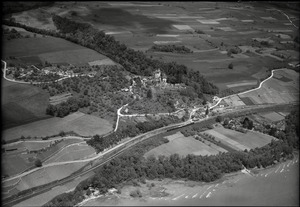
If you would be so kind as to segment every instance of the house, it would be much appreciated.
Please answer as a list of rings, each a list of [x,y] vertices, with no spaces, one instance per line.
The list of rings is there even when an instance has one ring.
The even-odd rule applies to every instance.
[[[159,68],[158,70],[154,71],[154,78],[158,80],[161,78],[161,72]]]
[[[163,83],[167,83],[167,77],[165,73],[162,74],[162,79]]]
[[[219,97],[215,96],[213,98],[214,103],[215,101],[216,103],[219,99]]]

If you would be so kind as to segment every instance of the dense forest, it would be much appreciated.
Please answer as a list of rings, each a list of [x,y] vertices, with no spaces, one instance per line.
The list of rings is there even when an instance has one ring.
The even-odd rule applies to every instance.
[[[189,53],[193,53],[193,51],[186,47],[182,45],[183,46],[171,45],[153,45],[150,49],[150,51],[158,51],[163,52],[180,53],[184,54]]]
[[[286,119],[287,126],[284,132],[285,138],[274,141],[264,147],[241,151],[222,153],[217,154],[219,155],[203,156],[188,155],[185,157],[181,157],[177,154],[171,155],[170,157],[160,156],[156,158],[152,156],[145,158],[143,156],[148,150],[166,142],[163,137],[155,137],[138,144],[132,149],[121,156],[111,161],[100,168],[94,176],[80,183],[73,192],[61,194],[43,206],[72,206],[82,201],[84,198],[83,194],[86,193],[90,186],[98,188],[101,193],[106,193],[108,189],[113,188],[119,189],[122,183],[134,180],[142,182],[145,182],[145,179],[166,178],[179,179],[187,179],[197,181],[211,182],[221,178],[223,174],[237,171],[242,169],[243,165],[248,168],[261,167],[267,167],[283,159],[293,158],[293,146],[299,151],[299,145],[294,145],[294,143],[299,142],[299,110],[292,112]]]

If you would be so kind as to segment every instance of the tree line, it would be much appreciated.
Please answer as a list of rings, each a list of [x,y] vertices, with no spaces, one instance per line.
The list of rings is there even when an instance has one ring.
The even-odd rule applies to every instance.
[[[127,137],[134,137],[138,135],[139,134],[145,133],[152,130],[166,126],[172,123],[175,123],[180,121],[177,117],[173,116],[175,117],[166,117],[162,118],[159,120],[151,119],[149,116],[148,121],[144,122],[140,122],[136,124],[128,124],[124,127],[120,126],[117,131],[105,136],[95,135],[89,140],[87,140],[87,144],[91,146],[95,149],[97,153],[102,152],[103,150],[108,148],[116,144],[123,139]]]
[[[145,178],[150,179],[161,178],[184,179],[198,181],[211,182],[221,178],[223,174],[237,171],[243,169],[243,164],[246,168],[263,167],[267,167],[283,159],[293,158],[293,147],[299,150],[299,145],[295,145],[287,140],[283,139],[272,142],[260,148],[251,149],[250,151],[236,151],[220,153],[218,155],[202,156],[188,155],[185,157],[181,157],[177,154],[174,154],[169,157],[161,156],[157,158],[150,156],[146,158],[142,156],[150,149],[166,142],[162,136],[158,137],[155,137],[140,143],[121,156],[114,159],[100,168],[94,176],[80,183],[73,192],[61,194],[43,206],[73,206],[84,199],[84,195],[89,187],[98,188],[101,193],[106,193],[109,188],[119,188],[121,183],[125,183],[131,180],[137,180],[141,182],[145,181]],[[294,140],[299,140],[299,112],[286,117],[287,128],[284,132],[287,136],[292,135]]]
[[[182,46],[172,45],[153,45],[150,49],[150,51],[155,51],[177,53],[183,53],[181,54],[189,53],[193,53],[193,51],[183,45]]]

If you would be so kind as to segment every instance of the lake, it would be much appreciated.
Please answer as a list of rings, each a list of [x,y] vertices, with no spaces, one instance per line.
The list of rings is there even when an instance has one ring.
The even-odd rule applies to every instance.
[[[240,174],[220,183],[208,184],[203,187],[184,188],[176,190],[176,193],[168,197],[160,198],[146,198],[146,201],[141,201],[137,199],[119,199],[117,203],[107,201],[103,202],[103,198],[91,200],[83,205],[86,206],[117,205],[132,205],[136,206],[159,205],[181,206],[185,205],[192,206],[199,206],[218,205],[222,206],[249,205],[258,205],[263,206],[267,205],[278,206],[299,206],[299,166],[298,157],[279,164],[271,168],[259,171],[254,177],[247,174]]]

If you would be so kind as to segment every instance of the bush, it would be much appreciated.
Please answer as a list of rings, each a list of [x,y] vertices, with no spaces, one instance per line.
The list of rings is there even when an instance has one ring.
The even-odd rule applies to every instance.
[[[35,166],[37,167],[41,167],[42,165],[42,163],[40,159],[36,159],[35,162]]]
[[[231,62],[228,66],[229,69],[233,69],[233,64]]]
[[[59,136],[64,137],[66,134],[64,131],[60,131]]]
[[[130,194],[131,197],[142,197],[142,194],[138,188],[137,190],[131,191]]]

